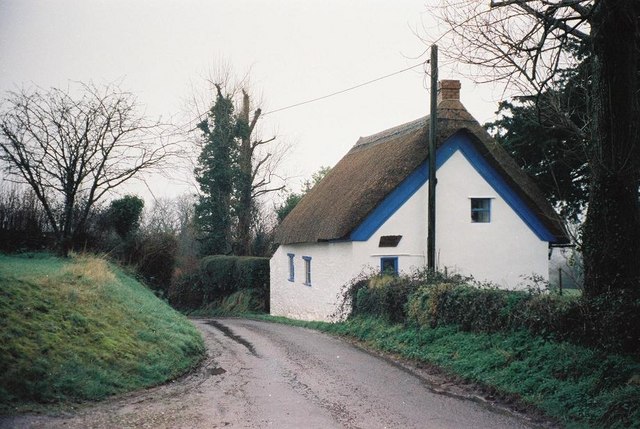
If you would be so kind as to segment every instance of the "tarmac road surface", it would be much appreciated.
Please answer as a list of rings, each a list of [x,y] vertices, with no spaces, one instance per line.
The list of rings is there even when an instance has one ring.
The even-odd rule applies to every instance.
[[[198,370],[172,383],[115,398],[58,416],[32,415],[0,420],[0,427],[59,428],[358,428],[523,428],[534,427],[523,419],[477,402],[434,392],[425,380],[393,363],[364,351],[341,339],[307,329],[251,320],[230,319],[199,319],[193,320],[205,339],[209,356]]]

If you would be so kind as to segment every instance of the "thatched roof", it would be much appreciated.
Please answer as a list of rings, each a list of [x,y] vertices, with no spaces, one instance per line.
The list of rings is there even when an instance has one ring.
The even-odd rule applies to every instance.
[[[305,243],[334,240],[348,240],[350,234],[383,199],[428,158],[428,116],[358,140],[354,146],[300,202],[283,221],[276,233],[276,241],[281,244]],[[451,136],[459,132],[466,132],[480,153],[523,200],[555,238],[554,242],[563,243],[568,242],[565,230],[557,215],[544,196],[528,175],[521,170],[510,156],[467,111],[458,99],[447,99],[438,103],[437,144],[438,148]]]

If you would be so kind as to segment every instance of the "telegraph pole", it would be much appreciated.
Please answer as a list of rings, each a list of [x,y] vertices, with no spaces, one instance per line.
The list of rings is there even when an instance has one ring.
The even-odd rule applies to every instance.
[[[428,207],[428,226],[427,249],[427,264],[429,271],[434,272],[436,267],[435,261],[436,223],[436,145],[437,123],[437,103],[438,81],[438,48],[435,44],[431,46],[431,56],[430,60],[431,78],[430,109],[429,134],[429,151],[428,155],[429,163],[429,170]]]

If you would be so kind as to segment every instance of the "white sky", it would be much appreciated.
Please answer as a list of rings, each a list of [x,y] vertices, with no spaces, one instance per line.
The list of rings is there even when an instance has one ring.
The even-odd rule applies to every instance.
[[[338,91],[405,68],[423,61],[428,57],[427,46],[413,33],[416,28],[423,36],[438,37],[438,32],[428,14],[424,0],[309,0],[226,0],[0,0],[0,92],[26,85],[66,87],[69,81],[92,81],[98,84],[121,81],[121,88],[135,93],[148,114],[185,123],[189,99],[203,94],[205,78],[222,62],[227,62],[238,76],[250,72],[252,90],[263,98],[263,111],[269,111]],[[427,115],[429,95],[424,86],[428,81],[420,67],[335,97],[266,116],[262,124],[263,136],[275,134],[293,147],[279,170],[281,174],[290,177],[289,185],[295,189],[320,166],[333,166],[360,137]],[[481,123],[493,118],[501,92],[491,88],[479,87],[463,78],[462,102]],[[149,185],[155,196],[172,196],[191,190],[182,185],[154,179]],[[444,65],[440,70],[440,78],[461,78]]]

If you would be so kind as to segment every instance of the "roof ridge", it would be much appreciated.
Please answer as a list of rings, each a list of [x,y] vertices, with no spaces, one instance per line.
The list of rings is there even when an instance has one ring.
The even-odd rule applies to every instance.
[[[394,137],[414,131],[421,128],[423,126],[426,128],[429,115],[428,115],[379,132],[368,136],[360,137],[352,148],[352,150],[359,149],[372,146],[372,145],[382,143]]]

